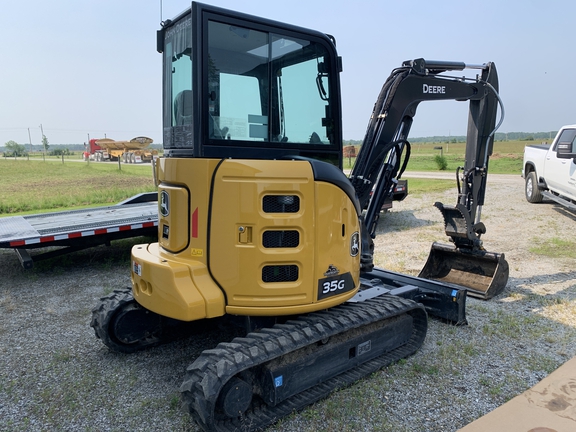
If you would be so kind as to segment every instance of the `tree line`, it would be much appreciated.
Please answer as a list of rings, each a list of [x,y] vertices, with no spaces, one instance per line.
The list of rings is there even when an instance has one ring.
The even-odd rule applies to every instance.
[[[29,152],[38,151],[42,151],[46,152],[49,156],[73,155],[75,153],[68,148],[64,146],[57,146],[48,152],[48,149],[50,146],[46,137],[44,135],[43,140],[43,144],[40,146],[34,146],[38,148],[35,150],[29,146],[23,145],[11,140],[5,143],[3,148],[0,146],[0,150],[4,155],[6,157],[24,157],[28,156]]]
[[[500,132],[495,133],[495,141],[546,141],[551,142],[558,131],[551,131],[549,132],[538,132],[534,133],[520,132],[510,132],[506,133]],[[9,157],[19,157],[26,156],[29,151],[47,151],[50,146],[47,139],[44,135],[42,145],[23,145],[11,140],[5,143],[4,147],[0,147],[0,152]],[[448,143],[465,142],[467,136],[431,136],[425,137],[408,138],[411,143]],[[73,144],[65,145],[57,144],[51,146],[54,149],[49,153],[52,155],[68,155],[75,151],[85,151],[85,144]],[[361,145],[363,140],[343,140],[344,146],[351,145]],[[162,148],[162,144],[152,144],[150,148]]]

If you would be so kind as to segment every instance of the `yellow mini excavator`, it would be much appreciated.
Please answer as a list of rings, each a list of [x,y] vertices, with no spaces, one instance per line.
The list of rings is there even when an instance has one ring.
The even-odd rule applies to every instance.
[[[339,74],[343,68],[332,37],[318,32],[193,2],[191,8],[161,26],[156,47],[163,56],[163,156],[155,166],[159,208],[158,243],[137,245],[132,249],[131,289],[113,291],[93,309],[91,325],[99,338],[113,351],[129,353],[171,340],[189,323],[211,323],[224,317],[241,321],[247,335],[204,351],[188,368],[181,389],[184,406],[204,430],[259,429],[392,362],[416,352],[426,336],[428,314],[459,324],[466,324],[465,301],[469,290],[486,299],[505,288],[508,268],[503,255],[485,252],[479,236],[486,231],[478,216],[483,200],[499,101],[497,72],[493,63],[476,65],[419,59],[405,62],[388,77],[378,98],[357,160],[349,178],[342,171],[342,122]],[[466,162],[459,181],[457,206],[436,205],[443,213],[452,246],[434,244],[425,277],[413,277],[373,267],[373,239],[383,201],[389,198],[409,159],[408,134],[419,102],[450,99],[470,102]],[[476,77],[450,77],[448,73],[473,68]]]

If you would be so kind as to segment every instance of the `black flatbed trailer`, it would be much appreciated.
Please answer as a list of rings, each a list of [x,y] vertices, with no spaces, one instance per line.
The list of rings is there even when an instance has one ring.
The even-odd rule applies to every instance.
[[[110,241],[125,238],[141,236],[157,236],[158,217],[157,192],[139,194],[115,205],[77,210],[0,218],[0,248],[10,248],[15,250],[23,267],[27,269],[33,268],[33,262],[104,244],[109,245]],[[28,253],[29,249],[47,248],[59,247],[33,256]]]

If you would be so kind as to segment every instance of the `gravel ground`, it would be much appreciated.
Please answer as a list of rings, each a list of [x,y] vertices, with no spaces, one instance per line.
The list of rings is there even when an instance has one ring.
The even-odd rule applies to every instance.
[[[565,257],[561,248],[576,247],[571,243],[576,226],[576,217],[550,202],[531,206],[523,198],[523,180],[518,176],[491,176],[483,216],[488,231],[484,238],[487,250],[504,253],[510,265],[510,278],[505,292],[490,301],[467,299],[468,326],[456,327],[430,319],[427,340],[415,355],[376,373],[314,405],[279,422],[270,431],[364,430],[401,431],[455,431],[535,384],[576,354],[576,271],[573,258]],[[198,430],[186,414],[180,412],[179,387],[186,368],[202,350],[234,335],[217,328],[212,333],[135,354],[123,355],[108,352],[89,327],[91,309],[100,297],[119,287],[129,286],[128,261],[129,241],[73,254],[57,260],[38,263],[33,271],[23,271],[14,252],[0,249],[0,431],[75,430],[115,431]],[[432,206],[434,201],[455,204],[455,189],[440,195],[411,195],[381,219],[376,242],[378,266],[415,275],[424,264],[432,241],[444,239],[440,213]],[[549,257],[530,251],[547,245],[555,237],[566,241],[552,250],[560,257]]]

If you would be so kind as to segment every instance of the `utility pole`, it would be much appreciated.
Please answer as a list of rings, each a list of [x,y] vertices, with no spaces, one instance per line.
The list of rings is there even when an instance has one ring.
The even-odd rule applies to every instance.
[[[32,147],[31,139],[30,128],[28,128],[29,141],[30,147],[30,152],[32,153],[33,150]]]
[[[41,133],[42,137],[43,157],[44,162],[45,161],[46,153],[46,149],[44,143],[44,136],[42,124],[40,124]]]
[[[88,139],[84,146],[84,156],[89,165],[91,148],[90,143],[90,136],[88,132],[87,135]]]

